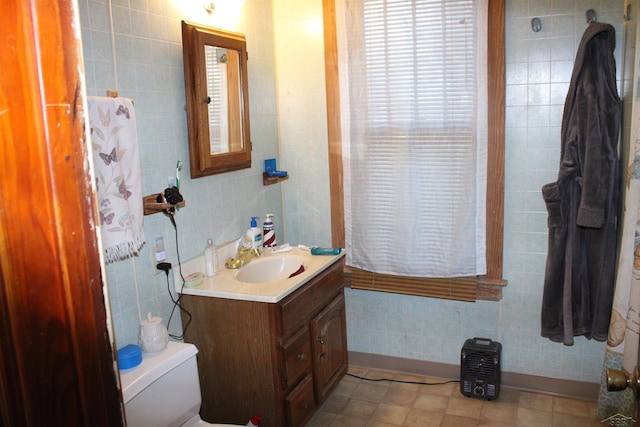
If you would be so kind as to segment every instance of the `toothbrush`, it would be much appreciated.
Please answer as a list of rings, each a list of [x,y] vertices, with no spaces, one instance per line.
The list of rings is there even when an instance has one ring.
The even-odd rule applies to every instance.
[[[182,164],[180,160],[177,160],[176,167],[175,182],[175,186],[178,190],[180,189],[179,172],[181,170],[182,166]],[[177,210],[181,209],[180,208],[178,205]]]
[[[179,175],[179,171],[181,170],[182,164],[180,160],[178,160],[176,164],[175,187],[179,190],[180,186]]]

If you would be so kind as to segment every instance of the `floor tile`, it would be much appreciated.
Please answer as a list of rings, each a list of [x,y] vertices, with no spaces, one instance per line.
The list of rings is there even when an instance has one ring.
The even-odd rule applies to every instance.
[[[561,413],[553,412],[553,427],[584,427],[589,425],[589,418],[586,416],[579,417],[581,416],[572,415]]]
[[[482,406],[480,416],[480,421],[487,421],[515,424],[517,417],[518,406],[510,403],[492,402],[485,402]]]
[[[358,399],[350,398],[347,402],[341,414],[352,417],[356,417],[364,419],[368,419],[375,410],[377,406],[377,403]]]
[[[541,411],[525,408],[519,407],[517,414],[517,418],[516,422],[518,427],[534,427],[551,426],[553,421],[552,412]]]
[[[432,412],[439,412],[444,413],[449,403],[450,397],[433,395],[427,394],[423,394],[418,396],[413,405],[414,408],[420,409]]]
[[[415,391],[402,389],[394,387],[388,387],[388,388],[383,397],[383,401],[386,403],[395,405],[399,406],[412,407],[419,394]]]
[[[308,423],[306,427],[463,427],[598,427],[602,425],[596,416],[596,402],[541,394],[506,388],[502,389],[497,400],[491,401],[466,397],[461,394],[457,382],[432,386],[415,384],[419,382],[432,383],[442,382],[444,380],[372,369],[350,368],[349,371],[365,379],[346,376]],[[389,379],[394,381],[371,381],[366,379]]]
[[[412,408],[408,414],[405,420],[404,426],[410,426],[433,427],[439,427],[444,416],[443,412],[434,412],[426,410],[416,408]]]
[[[449,399],[449,403],[445,412],[447,414],[460,416],[464,417],[469,418],[479,419],[483,401],[464,397],[460,398],[456,397],[452,397]]]
[[[588,402],[579,400],[566,398],[554,397],[553,400],[553,411],[561,413],[582,416],[584,416],[589,413],[590,406]]]
[[[479,424],[479,420],[474,418],[464,417],[456,415],[445,414],[441,422],[440,427],[474,427]]]
[[[345,407],[348,401],[348,397],[340,396],[341,395],[332,394],[321,407],[321,410],[327,412],[335,414],[339,414],[343,413]]]
[[[530,409],[534,410],[551,412],[553,409],[553,397],[529,392],[521,392],[519,398],[519,406]]]
[[[380,403],[372,415],[371,420],[392,424],[397,426],[401,426],[404,422],[411,408],[404,406],[397,406],[384,403]]]
[[[367,423],[366,419],[344,416],[339,415],[331,422],[330,427],[366,427]]]
[[[351,397],[363,400],[366,400],[374,402],[381,402],[383,397],[386,392],[388,387],[380,383],[370,383],[363,381],[352,391]]]

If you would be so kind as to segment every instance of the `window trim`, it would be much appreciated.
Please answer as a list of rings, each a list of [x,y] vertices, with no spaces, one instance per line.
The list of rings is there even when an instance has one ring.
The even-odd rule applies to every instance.
[[[505,45],[504,0],[488,0],[488,45],[487,50],[488,80],[488,132],[487,197],[487,242],[487,274],[475,278],[475,296],[470,296],[467,286],[456,286],[469,283],[469,278],[451,279],[445,280],[452,292],[433,292],[432,290],[445,285],[442,279],[420,279],[416,285],[416,279],[393,276],[393,280],[373,274],[370,286],[360,284],[358,279],[360,275],[356,272],[353,277],[357,288],[468,301],[472,301],[477,299],[499,301],[502,297],[502,288],[508,283],[503,278],[504,194],[504,140],[505,118],[505,64],[504,59]],[[323,0],[326,93],[330,189],[331,196],[332,246],[344,248],[345,240],[342,146],[340,123],[340,95],[336,27],[335,0]],[[351,272],[347,270],[347,281],[351,284]],[[465,290],[459,293],[454,290],[459,288]]]

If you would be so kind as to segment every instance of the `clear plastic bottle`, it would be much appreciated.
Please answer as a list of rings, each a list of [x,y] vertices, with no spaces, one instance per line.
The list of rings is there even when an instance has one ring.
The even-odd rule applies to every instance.
[[[217,263],[216,248],[214,244],[212,239],[207,239],[207,243],[204,251],[205,269],[205,275],[209,277],[214,276],[218,273],[216,269]]]

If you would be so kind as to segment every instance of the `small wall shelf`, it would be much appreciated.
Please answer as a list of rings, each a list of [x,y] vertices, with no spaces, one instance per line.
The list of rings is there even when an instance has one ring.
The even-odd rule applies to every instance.
[[[284,181],[289,179],[289,175],[287,175],[283,177],[270,176],[265,172],[263,172],[263,185],[270,185],[275,184],[279,182]]]
[[[186,203],[184,200],[174,205],[167,203],[159,203],[156,201],[159,194],[161,193],[150,195],[143,197],[144,215],[149,215],[157,213],[162,212],[172,207],[184,207]]]

